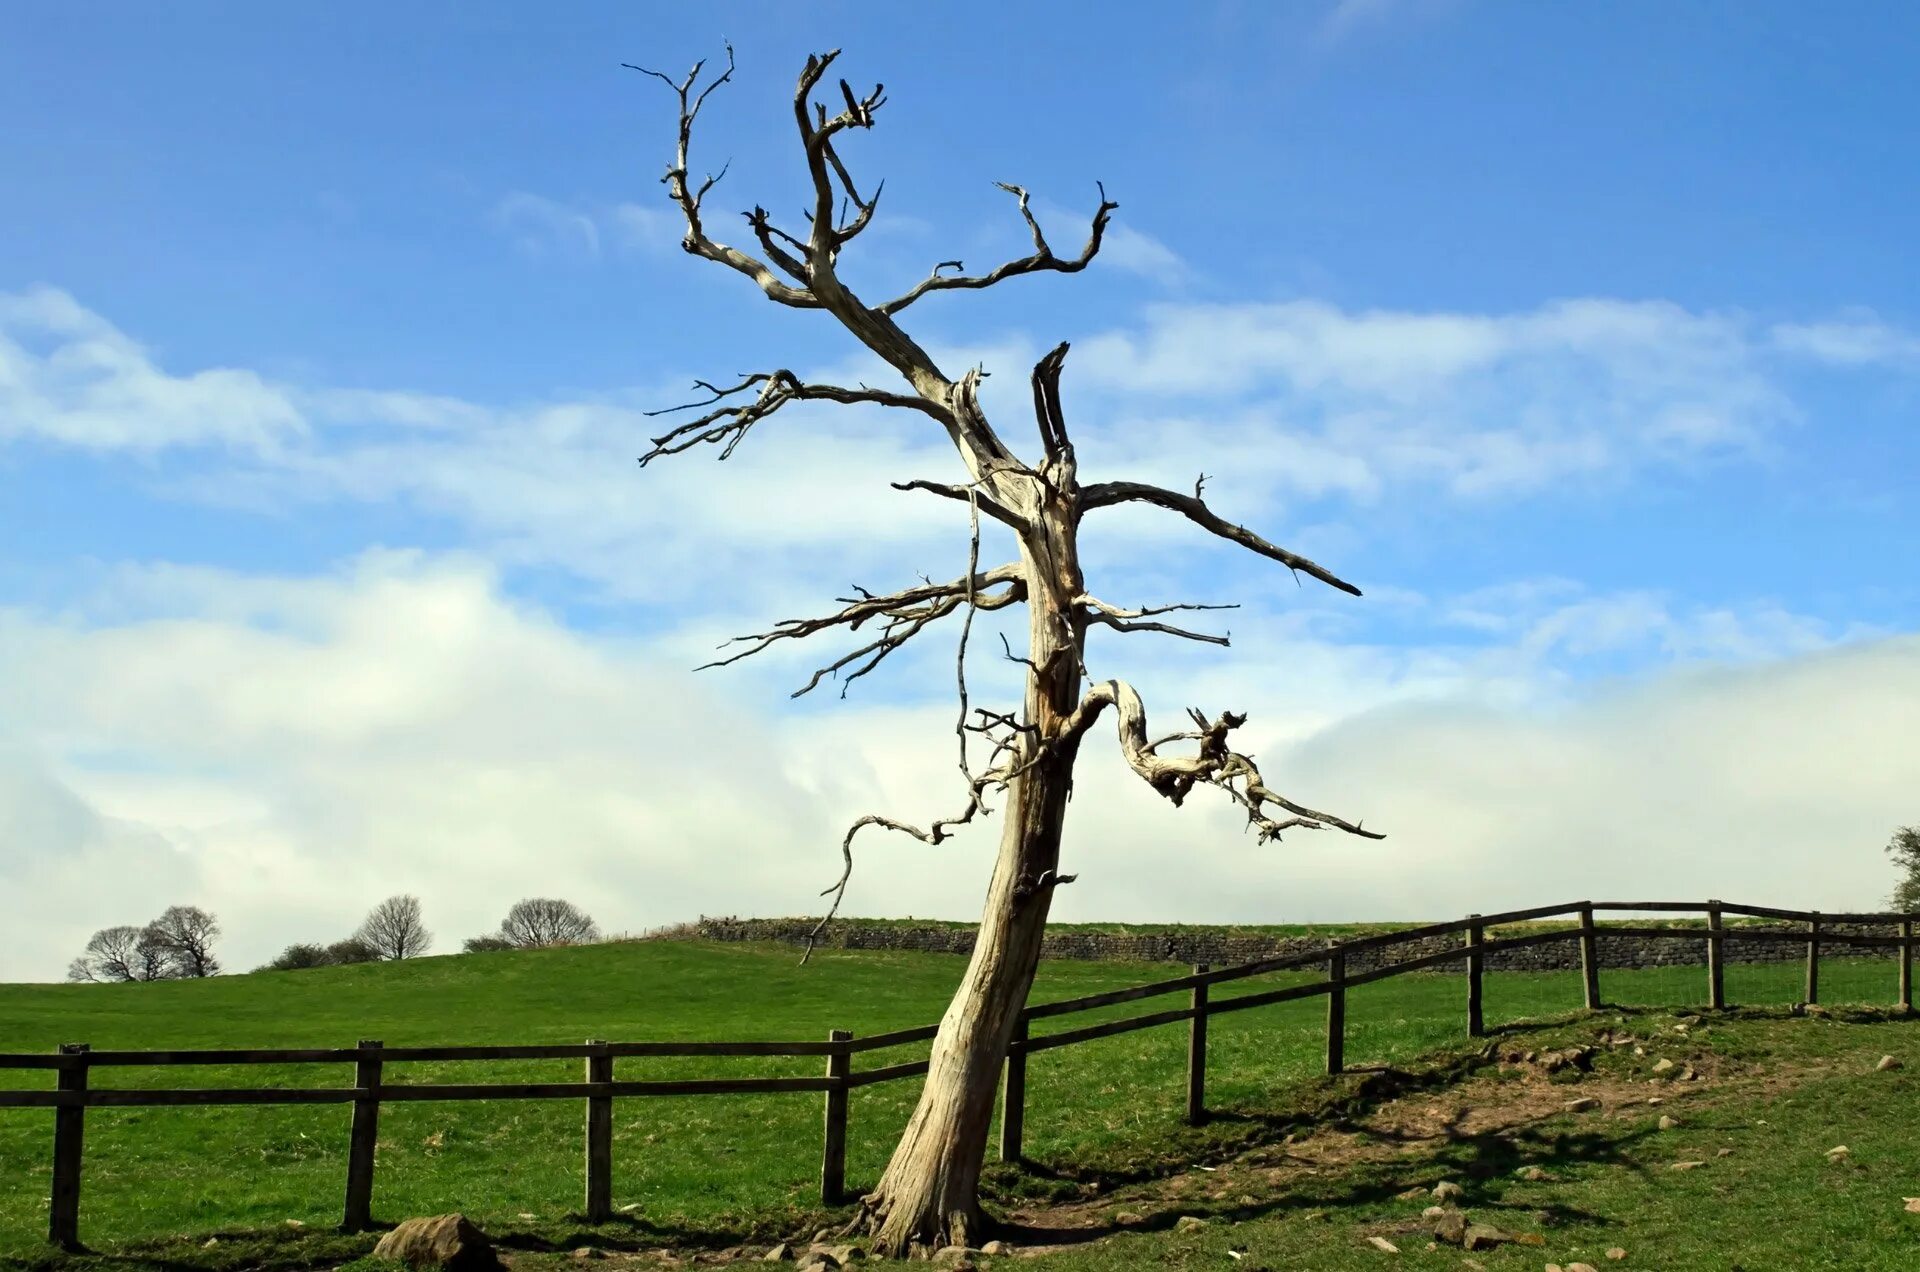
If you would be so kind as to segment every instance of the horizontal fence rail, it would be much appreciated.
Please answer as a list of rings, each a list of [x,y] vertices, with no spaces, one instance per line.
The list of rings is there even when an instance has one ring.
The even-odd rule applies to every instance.
[[[933,1040],[937,1024],[862,1037],[834,1029],[825,1041],[660,1041],[478,1046],[387,1046],[375,1039],[347,1048],[116,1050],[64,1043],[55,1054],[0,1053],[0,1069],[55,1071],[53,1090],[0,1090],[0,1108],[51,1108],[55,1116],[48,1240],[77,1250],[85,1110],[177,1106],[352,1104],[342,1229],[353,1233],[370,1228],[378,1120],[383,1103],[581,1099],[585,1110],[585,1217],[590,1223],[611,1219],[612,1113],[614,1099],[808,1092],[824,1096],[820,1193],[825,1205],[844,1201],[849,1091],[871,1085],[926,1075],[932,1062],[925,1059],[855,1070],[854,1056]],[[1578,941],[1586,1008],[1600,1008],[1598,941],[1609,938],[1697,941],[1705,944],[1709,1007],[1724,1007],[1724,946],[1729,942],[1792,942],[1806,945],[1805,1003],[1817,1002],[1820,951],[1828,947],[1890,948],[1898,951],[1897,1006],[1911,1012],[1915,914],[1804,912],[1711,900],[1703,902],[1587,901],[1480,915],[1333,942],[1329,946],[1217,968],[1200,963],[1186,976],[1023,1007],[1009,1040],[1002,1092],[1000,1157],[1021,1160],[1027,1061],[1032,1054],[1165,1025],[1189,1024],[1186,1120],[1204,1121],[1207,1023],[1212,1016],[1327,995],[1326,1069],[1330,1075],[1344,1072],[1346,994],[1353,988],[1462,961],[1467,977],[1467,1035],[1483,1035],[1483,985],[1490,955],[1558,941]],[[353,1085],[304,1087],[104,1088],[90,1085],[90,1072],[103,1068],[352,1064]],[[822,1076],[617,1080],[617,1060],[660,1057],[772,1057],[825,1059]],[[404,1062],[488,1062],[569,1059],[583,1061],[583,1081],[468,1083],[390,1081],[384,1066]],[[1036,1035],[1035,1023],[1182,992],[1189,998],[1182,1006]],[[1211,988],[1267,974],[1324,967],[1326,979],[1222,997]],[[1598,925],[1593,916],[1608,911],[1704,914],[1705,926]],[[1356,956],[1459,934],[1460,944],[1362,970]],[[1571,926],[1488,938],[1489,929],[1562,917],[1576,920]],[[1728,916],[1805,924],[1800,930],[1726,926]],[[1836,930],[1836,926],[1898,928],[1888,935]]]

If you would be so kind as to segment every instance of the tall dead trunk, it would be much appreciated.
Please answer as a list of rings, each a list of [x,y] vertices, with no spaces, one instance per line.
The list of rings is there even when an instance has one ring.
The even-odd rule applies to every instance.
[[[998,1082],[1013,1030],[1034,979],[1054,888],[1078,738],[1061,734],[1078,701],[1085,629],[1070,604],[1081,586],[1071,512],[1062,507],[1021,550],[1030,588],[1029,672],[1024,717],[1029,755],[1045,752],[1009,789],[1000,845],[975,945],[964,978],[940,1023],[922,1096],[879,1183],[863,1204],[862,1223],[872,1232],[876,1252],[903,1256],[915,1241],[931,1246],[971,1244],[983,1230],[977,1195]]]
[[[923,630],[950,615],[1028,604],[1031,628],[1023,716],[984,711],[970,724],[964,681],[967,625],[961,638],[960,735],[985,734],[995,747],[986,772],[973,773],[962,743],[970,800],[962,814],[921,828],[877,813],[856,820],[842,842],[843,867],[824,926],[837,908],[853,866],[852,841],[864,826],[882,827],[936,847],[987,810],[988,794],[1006,792],[1005,825],[973,957],[936,1035],[926,1085],[899,1147],[855,1224],[871,1231],[881,1252],[970,1241],[981,1229],[977,1190],[1000,1066],[1034,976],[1058,871],[1062,830],[1080,738],[1107,707],[1117,710],[1121,754],[1137,775],[1177,806],[1197,784],[1214,787],[1235,801],[1264,842],[1293,827],[1331,826],[1377,839],[1379,835],[1287,799],[1269,787],[1251,757],[1232,750],[1227,738],[1246,718],[1229,711],[1212,720],[1190,709],[1194,729],[1151,739],[1139,695],[1121,679],[1083,684],[1085,632],[1091,622],[1121,633],[1156,633],[1223,646],[1228,639],[1164,621],[1170,613],[1223,607],[1181,603],[1125,608],[1086,595],[1076,552],[1082,514],[1138,502],[1176,513],[1208,533],[1355,595],[1359,590],[1317,565],[1218,515],[1203,501],[1203,475],[1191,495],[1131,480],[1080,485],[1059,396],[1064,342],[1035,365],[1032,382],[1043,460],[1025,463],[992,427],[976,398],[983,367],[951,379],[901,326],[898,315],[933,292],[985,289],[1024,275],[1079,272],[1098,254],[1115,204],[1103,190],[1081,252],[1062,258],[1049,246],[1023,187],[1004,183],[1032,237],[1033,251],[978,275],[946,260],[904,293],[870,305],[837,276],[840,254],[871,223],[881,187],[864,197],[836,147],[850,131],[870,129],[885,98],[880,86],[862,98],[840,79],[841,112],[811,99],[838,52],[808,57],[793,97],[793,111],[813,193],[806,239],[774,225],[764,207],[745,214],[759,253],[712,239],[702,204],[721,176],[692,179],[688,148],[696,116],[709,95],[734,74],[730,46],[726,70],[701,84],[702,62],[681,79],[636,67],[667,84],[678,101],[677,144],[663,182],[685,221],[684,250],[749,277],[775,304],[824,312],[897,372],[909,390],[804,382],[787,369],[750,373],[729,386],[696,380],[705,397],[676,409],[702,412],[655,437],[641,464],[707,444],[728,456],[753,428],[795,401],[865,404],[916,413],[952,440],[969,480],[958,485],[918,478],[894,485],[967,504],[974,530],[967,574],[956,580],[846,598],[832,615],[784,621],[707,666],[727,665],[782,642],[832,630],[863,631],[867,643],[815,672],[801,694],[833,676],[855,681]],[[982,515],[1013,530],[1020,560],[981,571],[977,558]],[[1196,743],[1193,755],[1168,755],[1162,747]]]

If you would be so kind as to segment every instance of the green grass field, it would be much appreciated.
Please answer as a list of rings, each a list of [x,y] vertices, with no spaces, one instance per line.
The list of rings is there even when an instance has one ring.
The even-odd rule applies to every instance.
[[[824,1038],[831,1027],[868,1034],[936,1020],[964,964],[957,956],[824,950],[803,968],[790,948],[660,941],[128,986],[0,986],[0,1051],[40,1051],[71,1040],[99,1047],[347,1046],[364,1037],[399,1045],[659,1039]],[[348,1115],[344,1107],[92,1110],[88,1117],[82,1236],[97,1250],[186,1252],[206,1266],[254,1266],[351,1254],[368,1244],[285,1235],[320,1233],[338,1222]],[[1077,1181],[1126,1179],[1259,1142],[1272,1120],[1329,1085],[1320,1081],[1325,1003],[1314,999],[1219,1017],[1211,1022],[1209,1106],[1225,1115],[1198,1130],[1179,1125],[1186,1046],[1184,1025],[1149,1030],[1038,1055],[1030,1064],[1026,1143],[1034,1171],[993,1173],[1002,1200],[1074,1192]],[[615,1204],[638,1206],[604,1244],[725,1244],[789,1233],[818,1219],[819,1095],[622,1099],[615,1109]],[[490,1230],[564,1241],[581,1194],[581,1107],[574,1101],[390,1105],[383,1109],[374,1210],[385,1219],[462,1209]],[[1349,994],[1348,1064],[1402,1063],[1465,1043],[1460,978],[1409,975]],[[52,1115],[45,1110],[0,1110],[0,1259],[42,1260]],[[918,1090],[917,1078],[852,1093],[848,1180],[855,1189],[876,1177]],[[95,1071],[96,1085],[330,1085],[345,1081],[344,1065],[275,1068]],[[1577,973],[1489,975],[1488,1023],[1565,1015],[1580,1005]],[[1057,962],[1044,964],[1034,1000],[1068,997],[1178,973],[1166,965]],[[1686,1005],[1703,997],[1704,971],[1682,968],[1605,974],[1609,1002]],[[810,1060],[621,1060],[620,1078],[815,1073]],[[578,1061],[394,1066],[402,1080],[577,1080]],[[1823,999],[1884,1003],[1893,994],[1893,963],[1837,960],[1823,966]],[[1799,995],[1799,967],[1730,965],[1727,997],[1737,1004],[1789,1003]],[[1175,1004],[1162,999],[1041,1023],[1055,1030]],[[273,1255],[236,1263],[247,1231],[281,1234]],[[924,1056],[925,1044],[861,1057],[862,1068]],[[1121,1266],[1090,1250],[1059,1256],[1062,1268]],[[1119,1243],[1162,1241],[1170,1259],[1198,1237],[1128,1236]],[[19,1086],[51,1085],[51,1074],[9,1070],[0,1079]],[[1304,978],[1279,975],[1234,984],[1236,994]],[[208,1233],[230,1234],[222,1247],[199,1249]],[[1920,1195],[1920,1172],[1903,1185]]]

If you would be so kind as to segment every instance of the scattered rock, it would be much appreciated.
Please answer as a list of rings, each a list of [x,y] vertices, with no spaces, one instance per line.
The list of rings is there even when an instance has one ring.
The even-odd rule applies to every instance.
[[[285,1226],[291,1229],[300,1229],[305,1226],[303,1221],[296,1219],[286,1219]]]
[[[1518,1169],[1515,1173],[1517,1178],[1530,1182],[1540,1182],[1548,1180],[1550,1176],[1547,1171],[1535,1164]]]
[[[1728,1157],[1734,1155],[1734,1150],[1730,1147],[1722,1147],[1716,1151],[1716,1157]]]
[[[1620,1247],[1613,1247],[1605,1251],[1605,1257],[1609,1260],[1618,1261],[1623,1260],[1627,1257],[1627,1253],[1625,1249]]]
[[[1678,1120],[1669,1115],[1662,1115],[1658,1121],[1658,1128],[1663,1131],[1671,1130],[1679,1128],[1681,1124]]]
[[[1827,1150],[1825,1155],[1829,1161],[1836,1164],[1846,1161],[1850,1156],[1850,1149],[1843,1144]]]
[[[1691,1082],[1700,1080],[1701,1076],[1691,1065],[1682,1068],[1678,1076],[1681,1080]]]
[[[1390,1254],[1399,1254],[1399,1248],[1386,1238],[1376,1235],[1368,1238],[1368,1242],[1377,1249]]]
[[[812,1243],[817,1244],[824,1244],[834,1233],[833,1229],[823,1228],[818,1230],[813,1234]]]
[[[1452,1245],[1464,1245],[1469,1225],[1466,1215],[1462,1211],[1442,1209],[1440,1214],[1433,1218],[1432,1234],[1438,1239]]]
[[[1904,1210],[1909,1213],[1920,1213],[1920,1197],[1910,1197],[1908,1198],[1903,1198],[1904,1206]]]
[[[1875,1064],[1876,1071],[1889,1071],[1903,1068],[1903,1062],[1893,1055],[1885,1055]]]
[[[1416,1186],[1396,1194],[1395,1199],[1403,1201],[1416,1200],[1429,1195],[1428,1190],[1423,1187]]]
[[[1675,1066],[1673,1061],[1669,1058],[1663,1057],[1654,1064],[1652,1068],[1654,1073],[1663,1073],[1672,1070]]]
[[[1563,1106],[1567,1112],[1582,1112],[1596,1109],[1600,1107],[1600,1101],[1592,1097],[1582,1097],[1566,1102]]]
[[[1646,1055],[1644,1047],[1636,1045],[1633,1050],[1633,1054],[1636,1056],[1642,1056]]]
[[[1421,1218],[1431,1220],[1439,1217],[1449,1212],[1446,1207],[1438,1205],[1430,1205],[1423,1210]]]
[[[412,1267],[446,1268],[451,1272],[488,1272],[500,1266],[486,1235],[463,1214],[455,1214],[408,1219],[382,1237],[374,1250],[374,1257],[404,1263]]]
[[[635,1202],[624,1204],[616,1208],[619,1213],[633,1213],[641,1210],[641,1203]]]
[[[862,1254],[860,1247],[850,1244],[841,1244],[830,1246],[814,1246],[809,1253],[823,1254],[832,1259],[837,1265],[844,1266],[860,1258]]]
[[[1647,1098],[1646,1103],[1651,1106],[1660,1106],[1664,1104],[1664,1097],[1656,1096]]]
[[[840,1265],[829,1256],[823,1253],[810,1253],[798,1266],[798,1272],[836,1272]]]
[[[1574,1262],[1565,1266],[1565,1272],[1598,1272],[1593,1266],[1584,1262]]]
[[[1174,1230],[1178,1232],[1191,1232],[1205,1229],[1208,1225],[1206,1220],[1197,1216],[1189,1215],[1183,1215],[1176,1220]]]
[[[792,1261],[795,1257],[793,1247],[784,1241],[765,1252],[761,1257],[761,1261],[779,1262]]]
[[[1488,1249],[1498,1245],[1517,1241],[1516,1236],[1490,1224],[1469,1223],[1464,1231],[1462,1244],[1466,1250]]]
[[[1431,1188],[1431,1194],[1435,1200],[1443,1203],[1451,1200],[1455,1200],[1465,1196],[1465,1189],[1455,1181],[1441,1181]]]
[[[573,1250],[570,1257],[575,1260],[584,1261],[602,1259],[606,1257],[604,1252],[594,1247],[584,1246]]]
[[[209,1237],[202,1245],[202,1249],[211,1249],[215,1247],[220,1243],[218,1237]]]
[[[1688,1160],[1675,1162],[1670,1165],[1670,1170],[1680,1171],[1696,1169],[1706,1164],[1703,1160]]]
[[[972,1260],[983,1253],[979,1248],[949,1245],[937,1251],[933,1257],[934,1263],[950,1266],[961,1263],[971,1264]]]
[[[1122,1226],[1136,1226],[1145,1222],[1144,1217],[1136,1212],[1126,1211],[1118,1211],[1113,1216],[1113,1223]]]
[[[1253,1206],[1259,1204],[1258,1199],[1252,1195],[1242,1193],[1236,1199],[1238,1205],[1245,1206]]]
[[[1005,1241],[996,1239],[987,1242],[981,1248],[983,1253],[990,1256],[1004,1256],[1012,1254],[1015,1249]]]

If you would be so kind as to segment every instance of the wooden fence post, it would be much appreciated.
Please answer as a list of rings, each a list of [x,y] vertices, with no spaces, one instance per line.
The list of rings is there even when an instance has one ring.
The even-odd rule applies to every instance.
[[[1909,917],[1901,921],[1901,943],[1899,953],[1899,1007],[1903,1012],[1913,1011],[1912,992],[1912,972],[1914,931],[1913,920]]]
[[[850,1065],[850,1050],[839,1046],[828,1055],[827,1076],[836,1083],[826,1091],[824,1105],[824,1136],[821,1175],[821,1199],[823,1205],[839,1205],[845,1194],[845,1167]],[[830,1030],[829,1041],[839,1043],[849,1042],[853,1036],[849,1030]]]
[[[1000,1160],[1015,1163],[1022,1161],[1023,1147],[1025,1085],[1027,1057],[1024,1046],[1029,1036],[1029,1022],[1023,1013],[1016,1021],[1011,1045],[1007,1054],[1003,1076],[999,1153]]]
[[[1820,918],[1817,910],[1808,923],[1808,934],[1805,980],[1805,1003],[1810,1004],[1818,1003],[1818,969]]]
[[[49,1242],[68,1250],[80,1250],[78,1226],[85,1111],[83,1103],[56,1107],[49,1220]],[[88,1087],[88,1044],[70,1043],[59,1046],[60,1055],[70,1058],[57,1072],[57,1089],[63,1092],[85,1092]]]
[[[602,1223],[612,1219],[612,1156],[613,1096],[589,1095],[586,1100],[585,1121],[585,1216],[588,1223]],[[590,1083],[612,1083],[614,1073],[614,1059],[604,1040],[588,1039],[587,1044],[600,1050],[585,1058],[585,1080]]]
[[[371,1226],[371,1204],[379,1110],[379,1089],[382,1078],[382,1061],[379,1053],[383,1043],[379,1040],[361,1040],[357,1046],[362,1053],[356,1061],[355,1086],[364,1093],[353,1101],[344,1212],[342,1227],[345,1232],[362,1232]]]
[[[1470,1038],[1484,1035],[1483,995],[1484,955],[1477,952],[1484,939],[1484,928],[1477,922],[1468,927],[1467,948],[1471,951],[1467,957],[1467,1031]],[[1469,919],[1478,919],[1479,915],[1474,913]]]
[[[1186,1120],[1189,1125],[1201,1125],[1206,1119],[1204,1094],[1206,1063],[1208,1014],[1208,984],[1203,982],[1193,986],[1191,1001],[1193,1015],[1190,1022]],[[1196,975],[1207,973],[1211,969],[1207,963],[1195,964],[1193,969]]]
[[[1601,1005],[1599,987],[1599,970],[1597,946],[1597,935],[1593,909],[1588,905],[1581,908],[1580,946],[1585,1006],[1588,1011],[1598,1011]]]
[[[1345,972],[1345,952],[1336,948],[1329,955],[1329,981],[1333,984],[1328,993],[1326,1067],[1328,1075],[1340,1075],[1344,1070]]]
[[[1709,1009],[1718,1010],[1725,1008],[1722,902],[1710,899],[1708,906],[1707,966],[1708,972]]]

